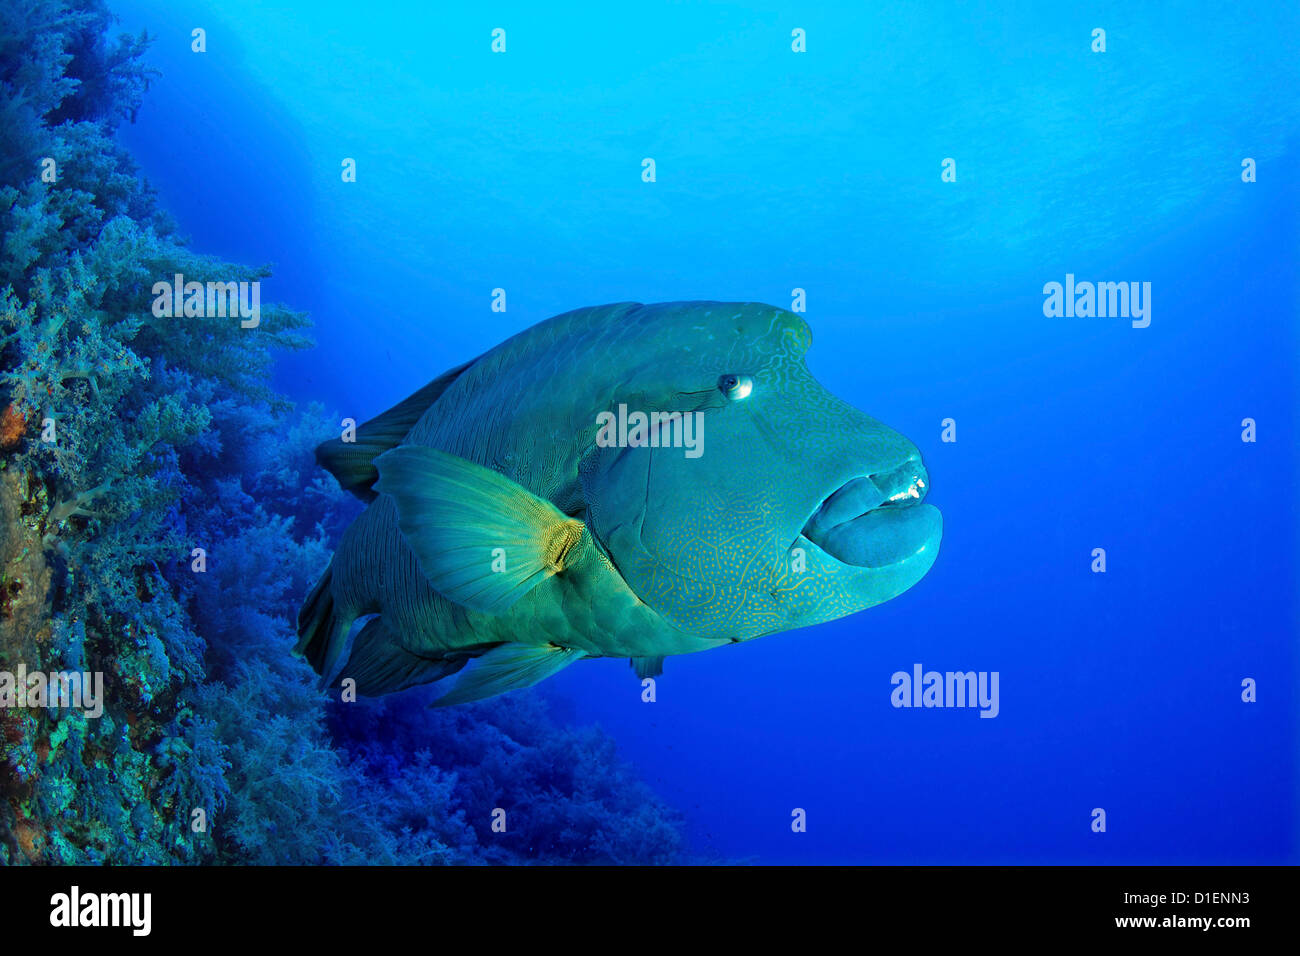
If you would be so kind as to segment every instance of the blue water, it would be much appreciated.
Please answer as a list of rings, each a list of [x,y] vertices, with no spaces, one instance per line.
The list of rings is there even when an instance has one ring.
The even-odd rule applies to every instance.
[[[828,389],[910,437],[924,452],[946,528],[941,555],[927,578],[897,600],[834,623],[670,661],[651,705],[624,660],[583,662],[540,688],[578,722],[600,722],[647,780],[685,815],[696,854],[764,862],[1280,863],[1300,858],[1297,765],[1297,316],[1300,7],[1105,3],[1054,13],[1045,4],[845,3],[804,10],[780,4],[502,5],[474,14],[420,3],[117,2],[124,27],[157,35],[150,59],[164,72],[123,141],[199,251],[275,266],[262,297],[312,312],[319,347],[281,362],[277,387],[362,420],[535,321],[572,308],[611,301],[756,300],[787,306],[801,287],[815,338],[808,363]],[[998,671],[1002,699],[994,720],[969,709],[894,709],[890,674],[924,669]],[[1151,320],[1045,317],[1043,285],[1081,280],[1151,282]],[[191,28],[207,29],[207,53],[190,52]],[[490,52],[492,28],[506,29],[507,53]],[[791,29],[806,30],[807,53],[791,52]],[[1255,159],[1258,182],[1242,182],[1242,158]],[[344,157],[357,160],[357,183],[340,178]],[[1093,548],[1106,549],[1106,573],[1091,571]],[[507,290],[508,311],[490,311],[496,287]],[[1241,701],[1243,679],[1257,681],[1257,702]],[[657,182],[641,181],[643,158],[655,159]],[[1257,421],[1258,441],[1240,440],[1246,417]],[[956,182],[941,181],[943,159],[956,159]],[[793,809],[806,810],[807,832],[792,832]],[[1106,832],[1092,832],[1093,808],[1106,810]],[[941,441],[942,420],[955,420],[956,442]],[[1096,27],[1106,29],[1106,52],[1091,51]]]

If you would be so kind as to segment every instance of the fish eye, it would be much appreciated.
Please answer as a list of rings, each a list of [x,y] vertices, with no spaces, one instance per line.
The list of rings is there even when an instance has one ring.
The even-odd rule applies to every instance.
[[[725,374],[718,379],[718,388],[729,400],[736,401],[742,400],[750,395],[753,389],[753,381],[751,377],[745,375]]]

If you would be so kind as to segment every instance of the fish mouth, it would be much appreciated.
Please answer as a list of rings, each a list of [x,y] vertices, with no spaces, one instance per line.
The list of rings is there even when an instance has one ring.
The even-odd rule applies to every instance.
[[[936,548],[942,533],[942,519],[938,509],[924,502],[929,489],[929,476],[919,457],[914,457],[897,467],[853,478],[827,496],[804,525],[801,534],[838,562],[855,567],[877,569],[898,565]]]

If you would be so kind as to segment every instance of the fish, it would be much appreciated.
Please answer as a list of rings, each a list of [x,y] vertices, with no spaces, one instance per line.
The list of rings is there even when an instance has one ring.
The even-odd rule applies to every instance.
[[[329,564],[300,607],[294,651],[329,685],[373,697],[455,676],[433,706],[451,706],[531,686],[580,660],[626,657],[641,680],[660,677],[665,658],[735,644],[848,616],[896,597],[920,581],[936,561],[942,536],[942,514],[927,501],[930,479],[918,448],[908,439],[838,398],[816,381],[804,362],[813,334],[801,314],[757,302],[686,301],[651,304],[626,302],[578,309],[544,320],[441,375],[387,411],[316,448],[316,460],[367,507],[345,529]]]

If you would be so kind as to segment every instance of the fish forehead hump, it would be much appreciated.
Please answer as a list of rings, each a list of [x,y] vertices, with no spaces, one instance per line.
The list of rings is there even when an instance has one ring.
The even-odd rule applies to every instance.
[[[484,463],[504,464],[506,441],[551,444],[593,428],[594,416],[640,385],[666,385],[695,371],[743,372],[755,362],[777,356],[800,357],[812,341],[807,324],[796,314],[762,303],[691,301],[650,304],[622,303],[579,309],[550,318],[508,339],[473,362],[411,430],[408,441],[440,447]],[[708,383],[684,381],[693,388]]]
[[[520,333],[487,352],[457,384],[458,389],[471,389],[487,384],[491,378],[508,372],[523,373],[525,378],[539,378],[559,373],[604,375],[612,380],[658,361],[671,361],[683,354],[704,353],[720,358],[741,356],[751,349],[758,354],[782,351],[801,356],[811,342],[811,332],[802,318],[786,310],[760,303],[687,301],[651,304],[623,303],[579,309],[553,317]]]

